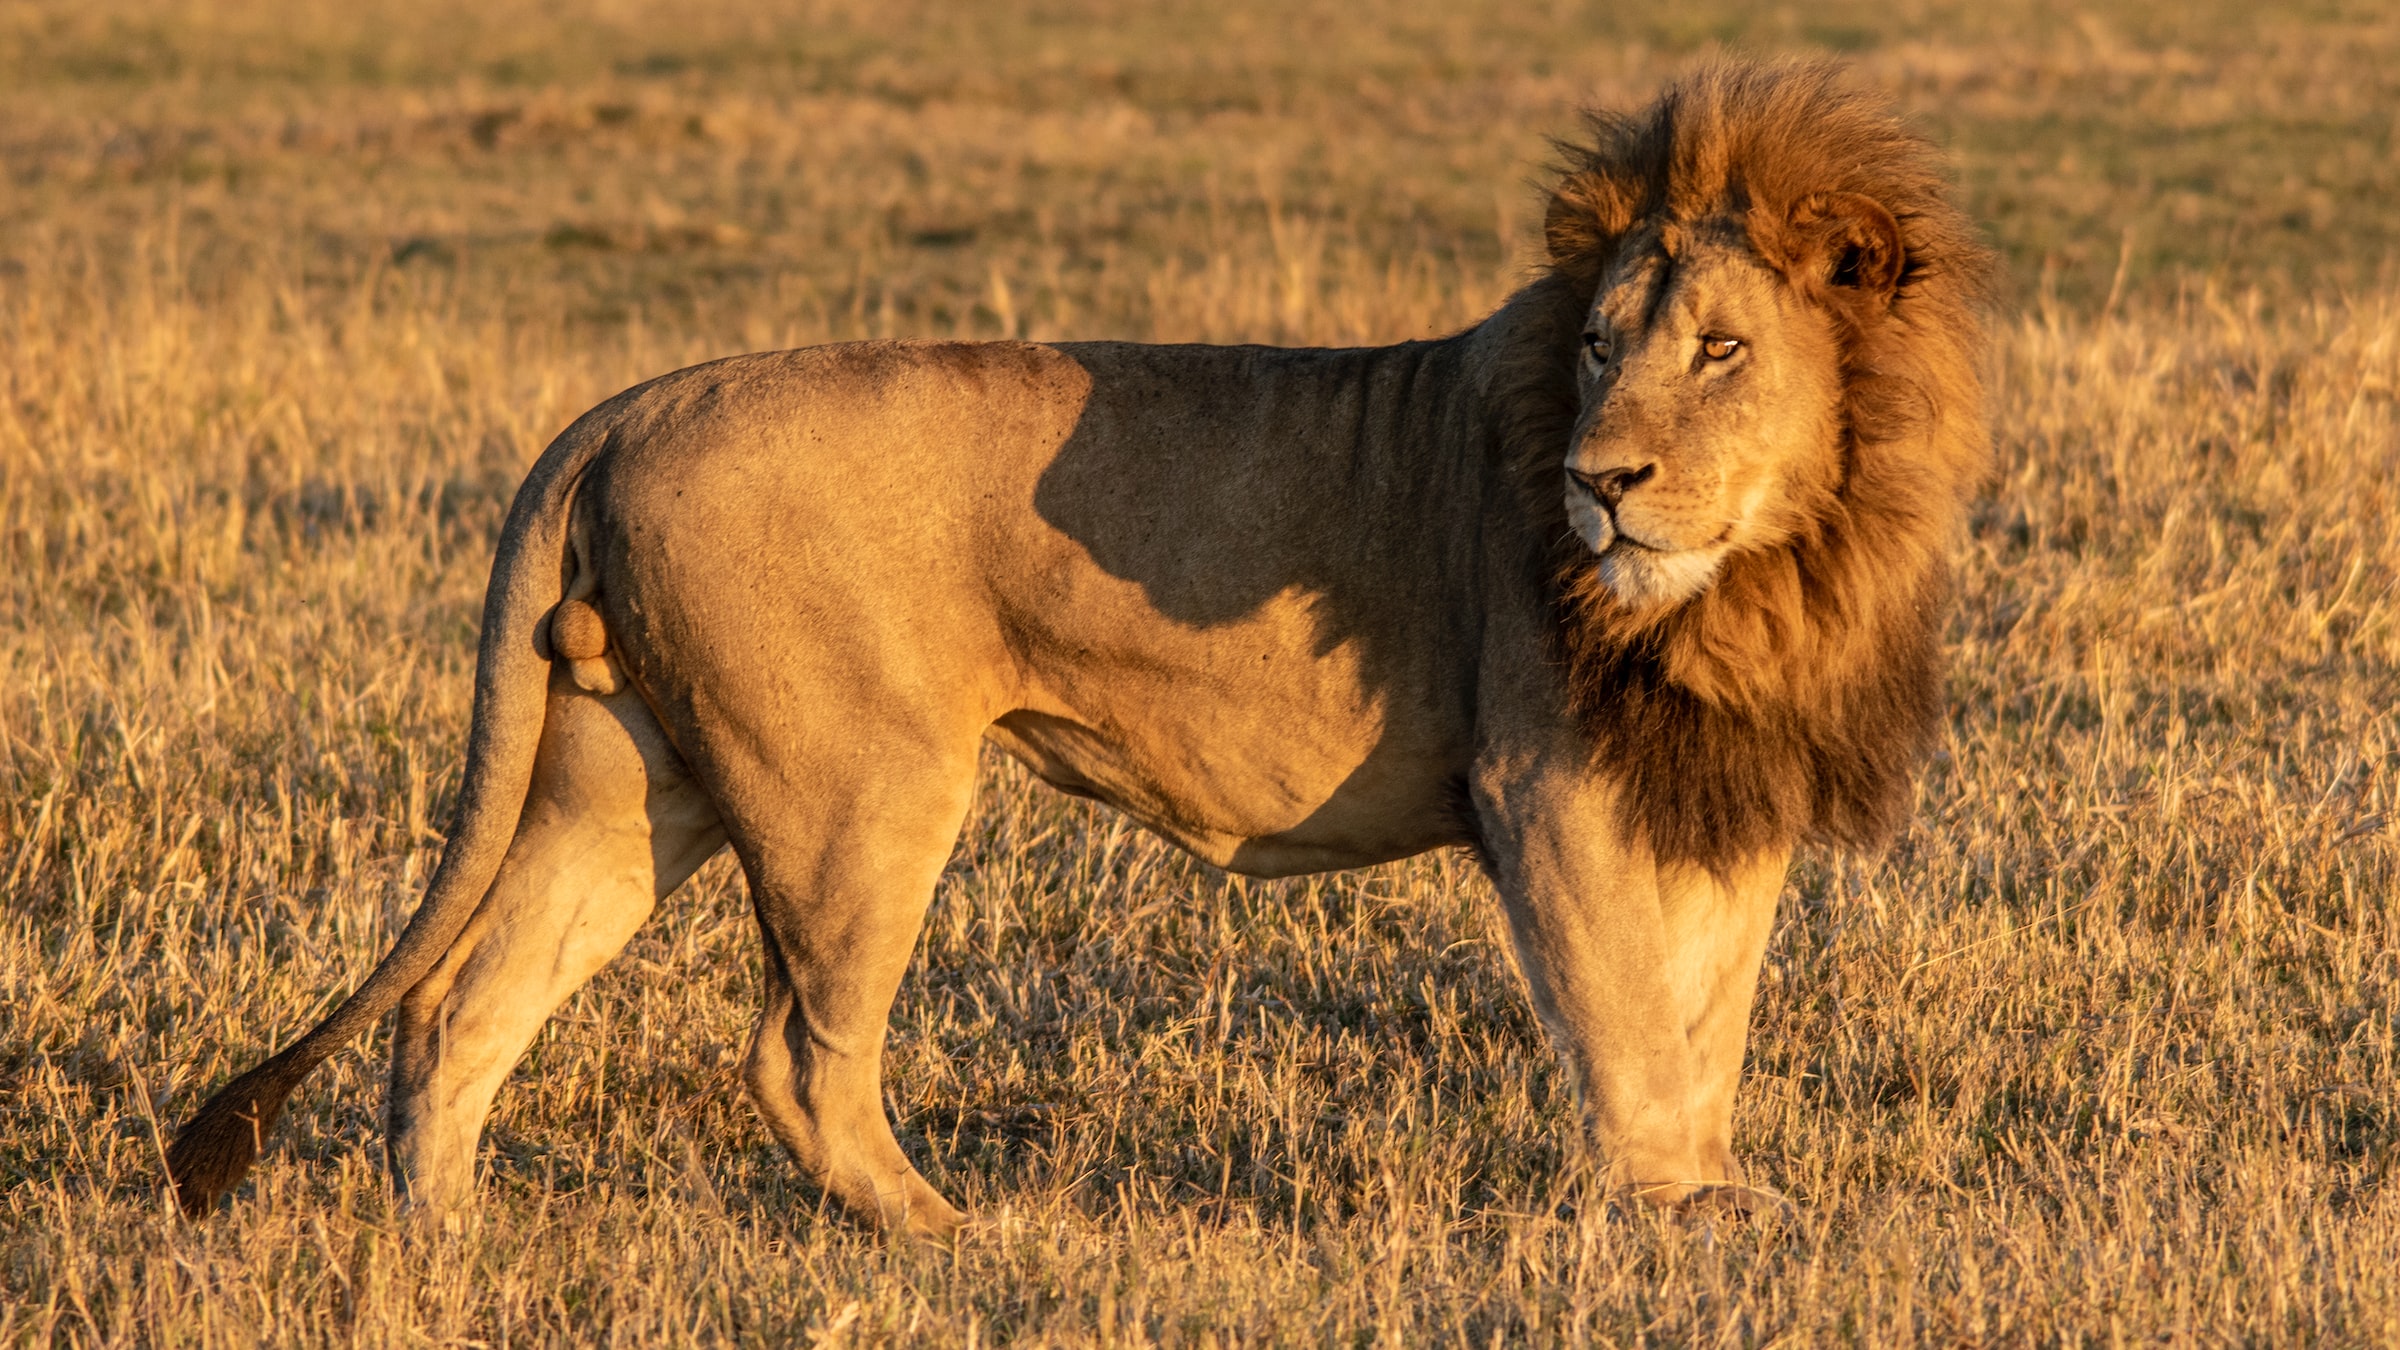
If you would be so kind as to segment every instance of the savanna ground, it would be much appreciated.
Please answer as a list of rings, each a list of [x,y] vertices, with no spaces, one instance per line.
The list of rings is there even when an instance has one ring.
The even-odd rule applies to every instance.
[[[1807,7],[1430,3],[921,5],[436,0],[408,6],[17,0],[0,8],[0,1334],[5,1344],[1028,1343],[2399,1343],[2400,684],[2400,19],[2384,4],[1833,0]],[[1962,545],[1950,723],[1913,826],[1883,859],[1810,858],[1795,872],[1768,960],[1736,1142],[1803,1215],[1783,1230],[1685,1228],[1607,1211],[1579,1174],[1570,1101],[1505,963],[1484,883],[1461,857],[1276,885],[1228,879],[995,761],[893,1019],[888,1102],[919,1165],[994,1224],[955,1248],[881,1245],[824,1216],[742,1101],[733,1067],[755,1008],[758,954],[738,872],[713,864],[541,1038],[491,1120],[481,1221],[448,1237],[405,1230],[381,1191],[379,1046],[344,1055],[305,1088],[253,1183],[204,1226],[174,1220],[159,1188],[160,1131],[365,974],[415,900],[455,788],[487,551],[517,475],[573,413],[649,373],[732,351],[888,333],[1371,343],[1470,322],[1526,273],[1544,144],[1584,98],[1637,101],[1679,65],[1720,45],[1842,53],[1944,142],[2011,275],[1995,328],[1999,469]]]

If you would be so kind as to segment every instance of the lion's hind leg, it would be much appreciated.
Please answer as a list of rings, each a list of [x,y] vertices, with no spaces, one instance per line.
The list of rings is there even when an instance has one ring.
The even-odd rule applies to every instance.
[[[915,946],[921,923],[970,805],[976,773],[975,741],[963,738],[950,752],[854,756],[844,768],[768,770],[755,762],[736,773],[751,788],[721,792],[730,836],[747,870],[767,949],[766,1005],[746,1063],[746,1081],[762,1117],[799,1165],[848,1214],[883,1231],[943,1236],[957,1230],[965,1217],[915,1171],[892,1134],[882,1097],[882,1058],[891,1006]],[[850,724],[871,744],[864,722]]]
[[[463,1206],[472,1193],[474,1160],[486,1114],[500,1085],[550,1014],[622,948],[661,899],[723,845],[714,805],[688,776],[647,707],[631,691],[599,698],[578,688],[564,665],[553,676],[535,773],[519,828],[497,878],[449,953],[403,1001],[396,1029],[387,1144],[399,1190],[411,1207],[436,1213]]]

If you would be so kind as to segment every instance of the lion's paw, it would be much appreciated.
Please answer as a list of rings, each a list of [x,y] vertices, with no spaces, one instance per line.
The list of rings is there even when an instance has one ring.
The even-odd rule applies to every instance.
[[[1710,1223],[1722,1219],[1777,1226],[1795,1223],[1799,1217],[1799,1208],[1779,1191],[1763,1185],[1739,1183],[1723,1183],[1699,1187],[1676,1202],[1668,1211],[1681,1219]]]

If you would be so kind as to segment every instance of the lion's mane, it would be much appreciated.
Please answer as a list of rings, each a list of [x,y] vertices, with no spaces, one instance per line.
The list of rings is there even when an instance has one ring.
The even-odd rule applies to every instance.
[[[1623,810],[1658,858],[1721,869],[1763,849],[1806,840],[1878,848],[1906,815],[1912,774],[1930,747],[1940,716],[1940,632],[1950,592],[1945,553],[1990,456],[1982,380],[1990,255],[1950,198],[1939,152],[1876,99],[1846,86],[1830,63],[1711,65],[1681,80],[1643,115],[1589,114],[1586,141],[1558,145],[1566,163],[1545,223],[1550,269],[1511,305],[1511,351],[1496,402],[1523,505],[1559,542],[1549,565],[1557,656],[1566,668],[1573,706],[1603,760],[1624,775]],[[1831,503],[1788,543],[1728,558],[1715,584],[1666,611],[1638,612],[1620,604],[1564,521],[1561,465],[1577,410],[1574,368],[1581,324],[1619,244],[1644,225],[1738,219],[1759,257],[1795,277],[1832,321],[1842,356],[1843,480]],[[1896,218],[1906,255],[1890,303],[1842,285],[1838,258],[1825,276],[1803,267],[1794,219],[1833,193],[1865,194]]]

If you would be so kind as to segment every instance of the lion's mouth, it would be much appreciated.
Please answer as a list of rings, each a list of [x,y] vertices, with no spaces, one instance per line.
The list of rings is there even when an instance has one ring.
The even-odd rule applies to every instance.
[[[1729,542],[1736,528],[1731,524],[1724,525],[1712,538],[1695,545],[1670,545],[1654,543],[1636,536],[1616,521],[1614,513],[1610,513],[1610,523],[1615,535],[1608,549],[1621,547],[1642,553],[1661,556],[1687,552],[1715,549]]]

